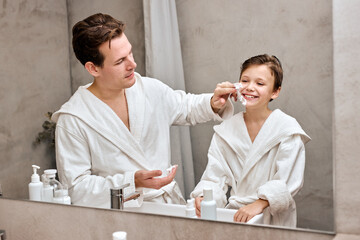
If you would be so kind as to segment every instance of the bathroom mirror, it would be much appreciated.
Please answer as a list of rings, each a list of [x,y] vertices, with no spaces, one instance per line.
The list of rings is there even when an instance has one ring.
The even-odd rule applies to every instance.
[[[239,79],[240,64],[249,57],[264,53],[276,55],[282,62],[284,70],[284,78],[283,87],[279,98],[270,104],[270,108],[279,108],[296,118],[312,139],[306,146],[306,166],[304,187],[296,196],[298,215],[298,227],[305,228],[333,231],[332,111],[333,107],[332,34],[332,10],[331,1],[282,1],[270,2],[265,0],[245,1],[198,0],[194,1],[176,0],[186,91],[194,93],[212,92],[218,82],[226,81],[235,82]],[[31,164],[39,164],[43,170],[54,165],[54,152],[44,144],[34,147],[32,144],[38,132],[42,131],[41,125],[46,119],[44,113],[57,110],[71,95],[79,85],[92,81],[80,64],[74,59],[71,53],[69,31],[75,22],[97,12],[105,12],[128,23],[126,33],[133,46],[133,51],[138,65],[137,72],[145,74],[144,26],[141,0],[132,1],[116,0],[98,2],[91,0],[84,4],[74,0],[24,2],[19,0],[9,1],[3,0],[0,6],[0,53],[1,63],[0,120],[0,182],[4,197],[26,199],[28,195],[27,188],[31,174]],[[207,152],[213,132],[212,128],[215,123],[211,122],[195,126],[190,128],[195,180],[197,184],[207,163]],[[242,109],[237,103],[235,107],[236,112]]]

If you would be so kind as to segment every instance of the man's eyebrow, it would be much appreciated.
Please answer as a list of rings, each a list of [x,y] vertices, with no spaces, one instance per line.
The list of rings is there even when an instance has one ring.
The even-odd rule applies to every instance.
[[[113,63],[117,63],[125,59],[125,57],[123,57],[118,59]]]
[[[123,57],[118,59],[114,62],[115,64],[125,59],[127,57]],[[130,55],[132,52],[132,46],[128,54]]]

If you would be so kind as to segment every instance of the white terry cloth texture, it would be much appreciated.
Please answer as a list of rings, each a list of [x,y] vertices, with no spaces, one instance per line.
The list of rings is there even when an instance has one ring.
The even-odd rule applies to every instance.
[[[179,34],[175,0],[165,0],[159,1],[155,0],[143,0],[145,35],[146,65],[146,76],[152,77],[158,79],[174,89],[185,90],[185,84]],[[195,186],[195,178],[193,164],[191,141],[189,127],[172,126],[171,129],[171,160],[173,165],[177,164],[179,166],[175,178],[178,183],[183,195],[187,198]]]
[[[305,162],[305,145],[310,139],[295,119],[284,113],[277,108],[270,114],[253,142],[249,136],[242,112],[214,127],[215,131],[208,154],[208,164],[201,180],[192,193],[191,197],[200,196],[204,187],[212,187],[217,206],[236,209],[249,204],[260,198],[269,201],[269,207],[264,210],[264,223],[292,227],[296,227],[296,207],[293,197],[303,186]],[[227,202],[226,195],[229,186],[233,187]]]
[[[76,205],[110,208],[110,189],[130,182],[130,187],[125,188],[125,195],[140,189],[135,189],[134,174],[138,169],[149,170],[159,169],[163,171],[163,176],[167,175],[166,169],[170,167],[170,148],[169,129],[171,125],[191,125],[212,120],[224,120],[218,115],[213,112],[210,103],[211,94],[193,95],[179,90],[175,91],[156,79],[142,77],[137,73],[135,73],[136,82],[132,87],[125,89],[129,112],[130,131],[112,109],[105,103],[92,94],[87,88],[90,84],[80,87],[67,103],[62,106],[60,110],[53,114],[52,119],[57,122],[56,133],[56,160],[60,181],[68,185],[72,203]],[[158,190],[150,189],[143,189],[144,201],[156,201],[160,200],[170,203],[185,203],[180,190],[175,181]],[[227,118],[232,115],[233,111],[232,105],[229,101],[223,115]]]

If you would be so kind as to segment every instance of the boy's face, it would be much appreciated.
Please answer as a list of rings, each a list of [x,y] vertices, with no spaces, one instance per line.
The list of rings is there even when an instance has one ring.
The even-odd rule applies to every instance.
[[[108,88],[113,89],[123,89],[131,87],[135,82],[134,71],[137,65],[134,60],[132,52],[132,47],[124,33],[119,37],[115,38],[111,40],[111,48],[109,48],[109,43],[108,41],[99,46],[99,51],[104,55],[104,60],[103,67],[97,67],[98,73],[98,77]]]
[[[269,103],[270,99],[274,99],[278,97],[280,89],[274,91],[274,87],[275,81],[274,77],[271,73],[271,70],[265,65],[253,65],[246,69],[242,74],[240,81],[243,87],[241,91],[242,96],[247,100],[246,107],[256,108],[261,107],[267,107],[268,103]]]

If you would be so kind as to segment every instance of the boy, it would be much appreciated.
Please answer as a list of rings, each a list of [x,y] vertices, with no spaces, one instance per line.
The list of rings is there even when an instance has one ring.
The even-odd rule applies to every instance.
[[[237,114],[214,128],[215,132],[208,153],[208,164],[201,180],[190,195],[195,198],[197,212],[200,216],[200,204],[203,187],[212,187],[217,206],[238,209],[233,221],[246,222],[257,214],[264,213],[264,223],[269,224],[296,227],[296,208],[293,196],[302,188],[305,163],[305,145],[310,139],[302,129],[295,119],[287,115],[278,109],[273,111],[268,108],[268,103],[279,96],[283,76],[283,72],[280,61],[276,57],[265,54],[250,58],[243,63],[239,80],[242,85],[241,94],[246,100],[246,111]],[[228,186],[232,187],[228,204],[226,197]]]

